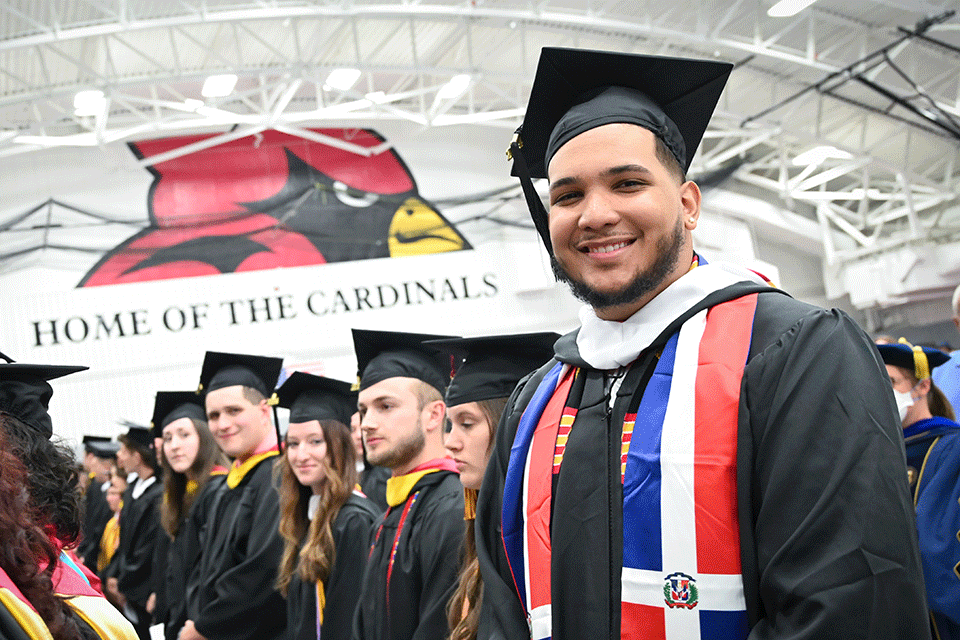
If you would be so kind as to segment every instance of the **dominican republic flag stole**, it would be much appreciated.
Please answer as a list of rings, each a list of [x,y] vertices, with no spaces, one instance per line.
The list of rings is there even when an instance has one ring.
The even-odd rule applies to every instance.
[[[693,314],[667,341],[641,398],[630,401],[621,432],[621,479],[623,486],[623,566],[621,576],[621,640],[659,639],[674,640],[746,638],[749,632],[741,571],[739,530],[737,517],[736,450],[741,379],[748,358],[757,294],[751,294]],[[544,377],[520,419],[506,475],[502,517],[503,541],[515,586],[527,615],[533,640],[544,640],[552,637],[550,522],[552,479],[561,467],[567,434],[575,428],[578,368],[557,364]]]

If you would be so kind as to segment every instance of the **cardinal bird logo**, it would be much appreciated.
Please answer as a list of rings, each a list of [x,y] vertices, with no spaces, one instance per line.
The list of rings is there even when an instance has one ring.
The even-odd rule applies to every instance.
[[[274,131],[270,131],[158,163],[149,168],[155,177],[147,197],[151,225],[106,254],[85,276],[79,285],[83,287],[378,258],[431,254],[473,248],[457,229],[432,205],[419,194],[412,176],[400,157],[392,149],[369,157]],[[137,158],[149,157],[204,140],[207,135],[138,142],[129,146]],[[373,130],[317,129],[318,133],[365,147],[379,146],[385,140]]]

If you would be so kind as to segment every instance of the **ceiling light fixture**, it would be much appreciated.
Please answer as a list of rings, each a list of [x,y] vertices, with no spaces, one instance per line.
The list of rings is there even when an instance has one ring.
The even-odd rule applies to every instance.
[[[230,95],[233,91],[239,78],[234,74],[210,75],[205,81],[201,91],[201,95],[207,98],[224,97]]]
[[[767,13],[768,17],[789,17],[795,15],[812,4],[817,0],[780,0],[769,9]]]
[[[352,88],[360,78],[361,70],[350,68],[341,68],[332,70],[324,82],[324,88],[329,89],[333,89],[341,91],[346,91]]]
[[[102,112],[106,101],[103,91],[99,90],[85,90],[77,93],[74,97],[73,103],[75,116],[96,116]]]

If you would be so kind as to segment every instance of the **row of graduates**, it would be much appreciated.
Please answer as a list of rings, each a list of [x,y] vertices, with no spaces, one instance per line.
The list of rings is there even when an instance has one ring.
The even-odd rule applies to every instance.
[[[199,391],[163,391],[156,394],[151,430],[134,426],[115,443],[85,437],[86,466],[101,474],[86,490],[88,537],[77,551],[86,564],[98,570],[109,594],[144,639],[153,624],[162,624],[167,640],[266,638],[416,638],[475,637],[481,584],[473,544],[472,512],[499,416],[518,380],[550,359],[557,334],[545,333],[463,339],[446,336],[354,330],[359,386],[295,371],[273,392],[283,367],[281,359],[209,351],[202,367]],[[289,426],[283,438],[271,423],[271,404],[289,409]],[[99,505],[130,475],[118,515]],[[102,469],[115,454],[120,469],[105,480]],[[159,482],[154,459],[164,472]]]

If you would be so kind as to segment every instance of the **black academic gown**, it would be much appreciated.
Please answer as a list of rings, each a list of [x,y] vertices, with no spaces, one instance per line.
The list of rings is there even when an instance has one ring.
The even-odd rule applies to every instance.
[[[458,556],[463,534],[463,491],[457,474],[449,471],[437,471],[426,475],[414,485],[409,495],[420,490],[418,498],[410,509],[400,535],[388,590],[387,577],[391,554],[405,502],[388,510],[373,529],[375,538],[363,579],[362,593],[353,635],[354,640],[439,640],[450,635],[445,610],[455,588],[458,566]]]
[[[105,486],[109,486],[109,482],[98,482],[92,478],[84,494],[84,519],[82,525],[82,540],[76,551],[76,555],[91,571],[96,572],[97,568],[97,559],[99,552],[99,544],[106,524],[113,515],[106,500]]]
[[[275,456],[264,459],[246,473],[232,490],[225,482],[216,494],[202,548],[195,617],[191,617],[198,632],[210,640],[279,640],[284,634],[286,625],[285,602],[275,587],[277,571],[282,555],[283,543],[278,531],[279,519],[279,497],[270,478]]]
[[[380,513],[386,512],[388,506],[386,499],[386,484],[391,475],[390,470],[385,468],[365,463],[365,467],[361,474],[359,483],[364,494],[378,506]]]
[[[116,553],[119,557],[117,568],[118,587],[120,591],[137,614],[138,620],[134,625],[141,637],[150,626],[151,620],[145,609],[147,601],[154,588],[153,576],[155,547],[158,537],[163,535],[159,517],[160,502],[163,490],[162,484],[158,478],[137,498],[133,499],[133,491],[139,481],[128,487],[123,496],[123,505],[120,515],[120,528],[119,545]]]
[[[337,514],[332,525],[335,557],[330,576],[324,585],[325,603],[322,630],[322,637],[334,639],[350,637],[360,595],[360,584],[369,551],[371,528],[381,513],[372,501],[354,494],[350,496]],[[289,586],[287,598],[287,614],[288,636],[289,640],[317,640],[316,585],[302,581],[298,574],[294,572]]]
[[[185,622],[189,619],[188,608],[188,597],[195,593],[199,575],[199,566],[201,555],[201,531],[213,499],[225,481],[225,475],[215,475],[209,479],[195,499],[175,538],[170,542],[164,571],[160,572],[165,607],[155,615],[155,620],[164,624],[164,633],[166,640],[176,640]]]
[[[904,471],[905,456],[888,380],[873,344],[847,315],[803,304],[767,287],[759,295],[749,355],[741,383],[737,451],[737,496],[741,560],[751,639],[928,638],[928,629],[912,507]],[[653,356],[686,319],[703,308],[759,290],[756,285],[742,282],[711,294],[671,324],[629,368],[609,414],[603,372],[589,367],[578,355],[575,332],[560,339],[555,347],[557,360],[583,367],[585,387],[553,495],[551,576],[553,640],[620,638],[620,615],[623,520],[620,475],[620,431],[629,398],[655,364]],[[507,564],[500,531],[504,477],[520,415],[554,360],[517,387],[504,413],[479,496],[475,539],[484,583],[479,639],[511,639],[531,637]]]

